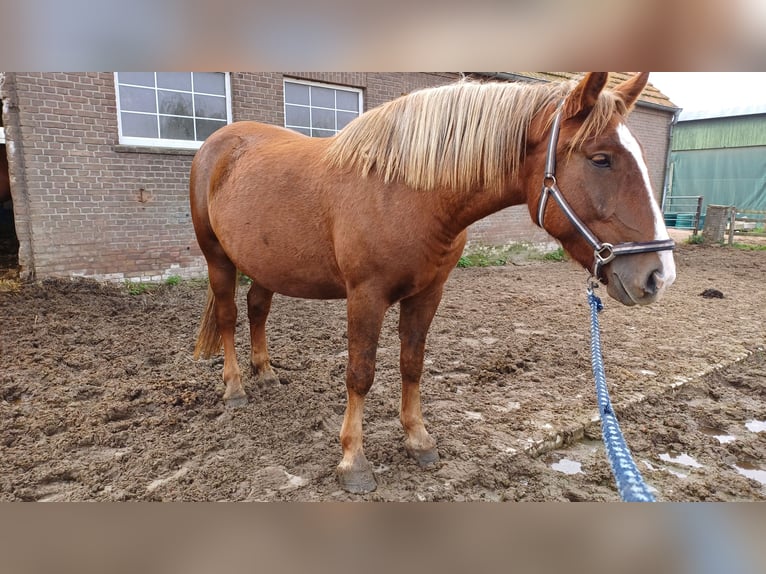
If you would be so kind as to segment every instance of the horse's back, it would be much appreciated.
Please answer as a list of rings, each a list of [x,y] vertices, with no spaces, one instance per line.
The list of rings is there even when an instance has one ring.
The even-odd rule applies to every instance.
[[[313,140],[285,128],[256,122],[243,121],[230,124],[214,132],[205,142],[195,156],[192,165],[192,184],[199,183],[200,179],[195,178],[196,173],[206,186],[205,192],[213,190],[243,160],[245,164],[250,163],[257,159],[259,153],[268,153],[276,148],[282,149],[294,147],[310,148]]]

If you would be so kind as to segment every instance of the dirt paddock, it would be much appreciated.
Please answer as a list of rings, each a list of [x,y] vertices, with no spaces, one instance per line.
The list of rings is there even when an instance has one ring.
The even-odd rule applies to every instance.
[[[283,384],[264,396],[246,379],[250,400],[246,407],[229,411],[222,406],[221,359],[195,362],[190,358],[207,288],[203,282],[188,282],[131,295],[124,286],[61,280],[22,285],[19,292],[0,292],[0,500],[90,500],[265,501],[371,500],[610,501],[619,500],[600,440],[589,355],[588,313],[584,272],[571,263],[521,261],[499,268],[456,269],[447,284],[445,296],[430,332],[422,391],[427,426],[438,442],[442,462],[432,470],[421,470],[405,453],[398,417],[399,388],[396,307],[389,312],[381,337],[376,378],[365,411],[365,450],[378,479],[378,491],[358,498],[339,490],[333,471],[340,458],[338,434],[345,404],[345,302],[275,298],[268,326],[272,359]],[[766,500],[766,304],[766,251],[681,245],[677,251],[678,279],[662,302],[647,308],[626,308],[606,297],[601,322],[607,376],[620,423],[642,473],[661,501]],[[248,346],[243,287],[240,291],[239,358],[244,373]],[[707,289],[718,289],[724,298],[700,296]]]

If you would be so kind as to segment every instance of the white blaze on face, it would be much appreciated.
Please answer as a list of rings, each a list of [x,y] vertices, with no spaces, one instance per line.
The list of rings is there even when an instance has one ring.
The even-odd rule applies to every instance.
[[[648,171],[639,143],[625,124],[619,124],[617,131],[620,142],[625,149],[632,155],[642,176],[654,219],[654,240],[660,240],[670,239],[661,211],[653,193]],[[674,282],[676,275],[675,264],[672,251],[666,250],[658,252],[662,266],[661,277],[664,287],[668,287]]]

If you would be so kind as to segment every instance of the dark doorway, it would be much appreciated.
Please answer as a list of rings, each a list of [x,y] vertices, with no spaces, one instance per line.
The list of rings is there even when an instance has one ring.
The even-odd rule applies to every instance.
[[[18,272],[18,260],[19,244],[16,232],[14,217],[13,202],[10,190],[10,184],[9,169],[6,148],[3,137],[0,141],[0,278],[15,276]],[[0,121],[0,136],[4,136],[1,120]]]

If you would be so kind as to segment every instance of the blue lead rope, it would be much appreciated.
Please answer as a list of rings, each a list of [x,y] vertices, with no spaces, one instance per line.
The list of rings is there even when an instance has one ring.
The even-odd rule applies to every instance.
[[[607,454],[622,502],[654,502],[655,498],[650,491],[633,460],[613,410],[607,387],[602,357],[598,313],[603,309],[603,305],[599,297],[594,294],[592,288],[588,288],[588,299],[591,311],[591,351],[592,365],[602,429],[602,436]]]

